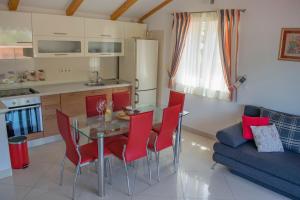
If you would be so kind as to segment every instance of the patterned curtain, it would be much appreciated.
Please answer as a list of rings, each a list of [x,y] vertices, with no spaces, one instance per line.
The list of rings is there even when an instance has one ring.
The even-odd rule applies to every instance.
[[[233,85],[237,80],[237,62],[239,42],[239,33],[240,13],[240,9],[226,9],[222,10],[218,10],[218,27],[220,46],[220,50],[223,72],[225,81],[227,86],[230,93],[230,101],[236,100],[237,95],[236,94],[236,89]]]
[[[180,62],[181,57],[185,44],[187,35],[191,20],[191,16],[190,14],[185,12],[186,13],[174,13],[173,19],[172,34],[173,53],[170,70],[169,71],[169,88],[173,88],[174,84],[174,79],[178,69]]]

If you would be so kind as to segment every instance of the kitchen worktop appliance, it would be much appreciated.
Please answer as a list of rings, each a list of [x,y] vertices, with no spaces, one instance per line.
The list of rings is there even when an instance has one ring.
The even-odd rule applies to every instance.
[[[0,98],[4,98],[0,101],[10,110],[5,114],[8,138],[16,136],[29,135],[37,133],[41,133],[43,131],[42,116],[41,105],[41,101],[39,96],[31,95],[33,94],[37,94],[38,92],[30,88],[19,88],[21,89],[0,90]]]

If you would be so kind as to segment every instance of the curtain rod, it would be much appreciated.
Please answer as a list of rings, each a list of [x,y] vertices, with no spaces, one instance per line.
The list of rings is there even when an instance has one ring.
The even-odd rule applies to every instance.
[[[217,10],[213,10],[215,11],[205,11],[191,12],[187,12],[191,14],[196,13],[204,13],[217,12]],[[246,11],[246,9],[238,9],[242,12],[245,13]],[[173,15],[173,13],[170,14]]]

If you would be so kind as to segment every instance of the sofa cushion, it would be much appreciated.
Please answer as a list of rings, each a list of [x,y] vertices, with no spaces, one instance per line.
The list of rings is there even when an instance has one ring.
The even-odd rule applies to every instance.
[[[285,180],[300,186],[300,175],[299,171],[300,167],[300,155],[289,151],[283,152],[285,153],[280,152],[268,153],[259,153],[256,149],[254,142],[250,141],[236,148],[232,148],[228,146],[224,145],[220,143],[216,143],[214,146],[214,151],[219,154],[228,157],[241,163],[262,171],[271,175]]]
[[[292,115],[267,109],[265,108],[261,108],[261,116],[270,118],[270,122],[275,124],[278,130],[283,146],[286,150],[289,150],[295,152],[300,153],[300,116]]]
[[[283,146],[277,129],[275,125],[273,124],[274,125],[262,126],[251,126],[251,128],[254,138],[254,140],[258,150],[258,152],[284,152]]]
[[[260,111],[261,113],[260,107],[258,107],[250,105],[245,105],[244,110],[244,115],[254,117],[259,117],[260,115]]]
[[[246,115],[242,116],[242,121],[243,133],[243,137],[248,140],[252,140],[253,138],[253,134],[251,129],[250,126],[262,126],[269,125],[269,118],[267,117],[255,117],[245,116]]]
[[[262,185],[262,186],[281,194],[282,194],[292,199],[300,199],[300,187],[296,184],[290,182],[278,177],[273,176],[260,170],[255,169],[250,166],[244,164],[229,158],[229,157],[221,155],[217,153],[213,153],[213,160],[228,167],[232,173],[247,179],[254,182],[254,183]]]
[[[221,130],[217,132],[216,136],[219,141],[224,144],[233,147],[237,147],[242,144],[248,141],[244,139],[242,135],[242,123],[237,123],[239,124],[236,124]]]

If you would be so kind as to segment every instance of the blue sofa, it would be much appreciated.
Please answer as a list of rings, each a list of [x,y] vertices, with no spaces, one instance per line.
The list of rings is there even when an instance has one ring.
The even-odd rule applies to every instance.
[[[293,199],[300,199],[300,154],[285,150],[285,153],[260,153],[258,152],[254,142],[245,140],[242,136],[242,124],[239,123],[217,132],[217,137],[218,141],[214,145],[214,149],[213,160],[217,163],[227,166],[231,172],[279,193]],[[261,108],[253,106],[245,106],[244,114],[248,116],[260,116]],[[290,115],[285,113],[278,112],[279,114]]]

